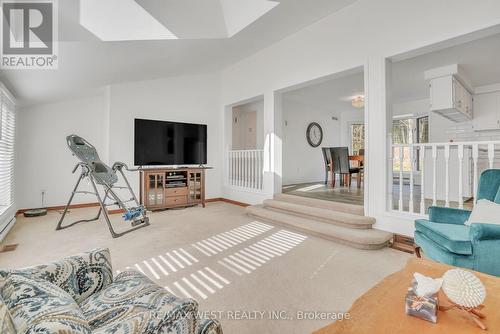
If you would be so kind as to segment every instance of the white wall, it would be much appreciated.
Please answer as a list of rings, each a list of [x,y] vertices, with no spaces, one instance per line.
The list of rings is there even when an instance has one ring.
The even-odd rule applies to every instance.
[[[46,190],[45,206],[65,205],[78,176],[70,173],[77,160],[71,154],[65,143],[65,136],[75,133],[85,138],[97,148],[103,161],[108,162],[122,161],[133,168],[134,130],[134,118],[141,118],[208,124],[208,165],[215,168],[206,172],[206,198],[220,197],[221,192],[222,140],[222,124],[219,110],[220,80],[218,75],[211,74],[114,85],[100,96],[51,104],[29,107],[19,111],[17,120],[16,195],[18,208],[32,208],[41,206],[41,190]],[[78,196],[73,203],[82,203],[97,202],[93,196]],[[140,188],[137,174],[131,173],[129,180],[136,191]]]
[[[323,182],[325,177],[324,161],[321,149],[321,147],[328,147],[339,146],[340,142],[340,127],[339,112],[335,112],[288,99],[284,95],[282,108],[283,116],[283,185],[310,182]],[[311,147],[307,141],[306,136],[306,132],[308,125],[312,122],[317,122],[323,128],[323,140],[320,146],[315,148]],[[332,116],[338,119],[332,121]]]
[[[264,120],[269,120],[264,137],[271,138],[279,133],[275,121],[280,116],[275,107],[274,92],[328,75],[352,69],[365,64],[365,76],[367,135],[366,193],[365,209],[368,214],[377,218],[377,227],[408,234],[413,233],[413,224],[411,220],[387,214],[386,195],[388,184],[388,157],[387,148],[389,119],[392,115],[392,105],[386,90],[391,84],[387,73],[390,69],[385,62],[385,58],[466,34],[495,25],[500,24],[500,2],[493,0],[481,1],[481,6],[467,0],[447,1],[424,0],[420,1],[400,0],[361,0],[343,9],[224,70],[222,74],[222,104],[227,105],[259,95],[266,96]],[[269,156],[276,157],[265,186],[271,189],[263,197],[280,191],[281,163],[281,141],[275,139],[269,147]]]
[[[148,81],[125,83],[111,86],[110,93],[110,110],[109,149],[110,161],[121,161],[133,167],[134,127],[134,119],[138,118],[203,124],[207,124],[207,138],[208,142],[207,165],[215,168],[206,172],[206,198],[220,197],[220,192],[222,157],[222,116],[219,111],[220,79],[215,73],[205,75],[177,77]],[[137,191],[138,189],[138,177],[133,177],[131,181]]]
[[[45,190],[45,206],[54,206],[66,204],[67,201],[79,174],[73,175],[71,172],[77,161],[71,154],[67,147],[65,137],[71,134],[77,134],[87,139],[101,152],[104,148],[105,129],[102,121],[105,105],[104,95],[94,97],[51,104],[29,107],[17,111],[16,174],[16,203],[19,209],[41,207],[41,191]],[[96,202],[95,198],[80,196],[75,197],[75,203],[83,203]]]

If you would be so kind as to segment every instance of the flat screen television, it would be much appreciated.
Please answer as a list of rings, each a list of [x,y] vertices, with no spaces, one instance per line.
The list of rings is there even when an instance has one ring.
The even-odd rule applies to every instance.
[[[207,125],[161,121],[140,119],[135,119],[135,131],[134,164],[137,166],[160,165],[199,165],[207,163]]]

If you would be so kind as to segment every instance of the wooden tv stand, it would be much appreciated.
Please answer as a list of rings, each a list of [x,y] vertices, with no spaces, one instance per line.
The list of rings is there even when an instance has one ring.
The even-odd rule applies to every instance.
[[[205,173],[206,167],[185,167],[173,168],[163,167],[161,168],[154,168],[142,169],[140,173],[140,202],[149,210],[159,210],[173,208],[193,206],[201,204],[205,208]]]

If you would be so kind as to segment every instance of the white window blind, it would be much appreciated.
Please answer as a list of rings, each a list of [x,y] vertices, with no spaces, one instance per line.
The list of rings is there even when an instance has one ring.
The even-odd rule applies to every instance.
[[[14,202],[14,152],[15,130],[15,104],[14,99],[5,87],[0,82],[0,216],[13,206]]]

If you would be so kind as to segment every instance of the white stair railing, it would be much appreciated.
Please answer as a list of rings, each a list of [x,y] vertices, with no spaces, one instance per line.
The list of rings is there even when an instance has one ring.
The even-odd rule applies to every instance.
[[[474,197],[477,191],[479,176],[485,169],[500,168],[500,141],[479,141],[475,142],[459,142],[412,144],[392,144],[393,176],[393,191],[389,191],[394,205],[391,210],[413,214],[426,214],[429,205],[436,205],[448,207],[469,208],[474,205]]]
[[[264,150],[231,150],[227,152],[227,166],[226,181],[229,186],[259,191],[262,190],[263,184],[263,176]]]

